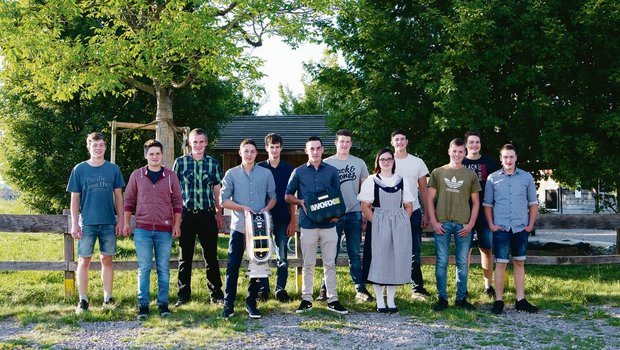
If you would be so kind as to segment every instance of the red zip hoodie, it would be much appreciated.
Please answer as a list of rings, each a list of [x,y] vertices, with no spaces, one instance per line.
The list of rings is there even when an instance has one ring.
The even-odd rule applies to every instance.
[[[136,227],[141,229],[168,232],[172,232],[174,214],[178,213],[182,213],[182,198],[180,184],[177,175],[172,171],[164,167],[163,174],[154,185],[148,176],[148,167],[145,166],[134,171],[131,175],[125,190],[124,205],[124,211],[135,211]]]

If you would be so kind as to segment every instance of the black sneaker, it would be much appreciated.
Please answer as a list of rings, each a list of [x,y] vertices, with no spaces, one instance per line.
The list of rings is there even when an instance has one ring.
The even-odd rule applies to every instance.
[[[387,309],[388,313],[393,314],[393,313],[397,313],[398,312],[398,308],[396,307],[388,307]]]
[[[377,308],[377,312],[380,313],[389,313],[389,308],[385,307],[383,308]]]
[[[292,300],[288,293],[287,294],[286,290],[281,290],[277,292],[276,292],[275,296],[277,300],[283,303],[286,303],[291,301]]]
[[[296,310],[296,313],[303,313],[307,311],[312,310],[313,306],[311,302],[306,300],[302,300],[299,306]]]
[[[328,303],[328,310],[344,315],[344,314],[348,314],[348,310],[342,306],[338,300]]]
[[[189,301],[190,300],[178,299],[174,305],[174,307],[179,307],[183,305],[188,303]]]
[[[462,298],[464,299],[458,300],[455,302],[455,306],[456,306],[463,309],[471,311],[475,311],[476,310],[475,306],[468,302],[466,298]]]
[[[252,303],[246,303],[246,305],[245,309],[248,313],[249,317],[253,319],[260,319],[262,316],[260,312],[257,308],[256,304]]]
[[[169,316],[171,313],[169,309],[168,304],[163,304],[158,306],[159,313],[160,317],[164,318]]]
[[[222,292],[220,290],[219,292],[215,292],[211,294],[210,300],[212,304],[224,304],[224,296]]]
[[[433,305],[433,310],[438,312],[443,311],[448,308],[448,303],[447,299],[441,298],[439,298],[437,302]]]
[[[109,299],[103,302],[103,305],[104,307],[107,306],[109,307],[115,305],[115,299],[112,297],[109,298]]]
[[[80,314],[88,311],[89,305],[88,301],[81,299],[75,309],[75,313],[78,314]]]
[[[227,305],[225,304],[223,308],[222,317],[227,319],[228,318],[232,317],[234,314],[234,307],[231,305]]]
[[[484,290],[484,292],[487,296],[491,298],[495,298],[496,294],[495,289],[494,290],[493,286],[490,286]]]
[[[515,307],[517,311],[521,311],[529,313],[536,313],[540,310],[538,308],[531,304],[524,298],[525,299],[520,300],[515,303]]]
[[[504,309],[504,302],[501,300],[496,300],[493,304],[491,311],[493,314],[498,315],[502,314]]]
[[[364,288],[356,293],[356,300],[364,302],[372,302],[375,300],[373,296],[370,294],[368,290]]]
[[[147,306],[139,306],[139,310],[137,315],[137,319],[140,320],[144,320],[148,318],[149,312],[149,307]]]
[[[265,302],[268,300],[269,294],[268,292],[264,290],[259,290],[261,291],[258,291],[256,299],[257,302]]]
[[[326,289],[321,289],[319,295],[316,299],[316,301],[327,301],[327,293]]]
[[[420,289],[414,289],[412,293],[412,299],[417,300],[425,300],[431,295],[427,290],[423,288],[418,288]]]

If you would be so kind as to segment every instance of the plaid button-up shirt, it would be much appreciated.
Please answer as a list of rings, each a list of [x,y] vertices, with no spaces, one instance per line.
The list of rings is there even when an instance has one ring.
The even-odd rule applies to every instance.
[[[173,168],[179,179],[182,191],[183,204],[184,208],[191,209],[206,209],[215,208],[215,200],[213,190],[213,186],[219,185],[222,179],[222,171],[218,161],[214,158],[207,155],[204,155],[202,160],[196,160],[190,155],[178,157],[175,161]]]

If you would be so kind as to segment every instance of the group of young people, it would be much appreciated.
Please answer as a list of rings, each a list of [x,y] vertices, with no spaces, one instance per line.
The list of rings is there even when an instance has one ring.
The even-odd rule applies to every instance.
[[[279,134],[269,133],[263,143],[269,159],[256,163],[259,148],[254,140],[244,139],[239,146],[241,164],[230,169],[223,176],[218,161],[204,153],[209,140],[203,129],[193,129],[189,136],[190,153],[176,159],[172,170],[162,166],[164,148],[157,140],[149,140],[143,145],[147,165],[134,171],[128,181],[123,199],[122,189],[125,185],[119,167],[104,160],[106,145],[103,134],[93,133],[86,138],[90,159],[75,166],[71,174],[67,191],[71,193],[72,236],[78,240],[78,261],[77,276],[79,300],[76,312],[88,310],[88,272],[95,241],[99,239],[105,307],[112,304],[113,257],[116,253],[116,236],[132,235],[131,216],[135,214],[134,239],[138,261],[138,320],[149,316],[150,273],[154,251],[158,281],[157,303],[160,316],[168,317],[169,263],[172,238],[179,238],[180,249],[176,308],[191,301],[191,273],[196,237],[201,245],[212,303],[223,304],[222,317],[234,316],[239,272],[245,248],[245,212],[257,214],[269,211],[273,222],[273,235],[277,251],[277,276],[274,296],[281,302],[292,301],[286,290],[288,272],[287,241],[299,227],[302,256],[302,284],[301,301],[296,311],[302,313],[313,308],[313,301],[326,301],[328,310],[341,314],[349,313],[337,296],[336,262],[342,237],[346,237],[350,275],[356,290],[356,301],[376,302],[377,312],[396,313],[395,295],[398,286],[411,283],[412,299],[425,299],[431,295],[425,288],[421,268],[422,228],[431,224],[435,235],[437,301],[432,308],[440,312],[448,307],[447,274],[450,241],[453,235],[456,247],[456,307],[476,309],[467,299],[468,268],[474,232],[478,237],[486,294],[496,299],[491,311],[499,315],[504,311],[503,292],[506,265],[512,252],[514,268],[517,310],[529,312],[538,310],[524,298],[524,266],[528,235],[532,231],[537,211],[536,192],[532,176],[516,167],[517,156],[515,147],[507,143],[500,151],[501,169],[491,158],[480,156],[480,134],[472,132],[451,141],[448,150],[450,163],[429,172],[423,160],[407,152],[408,140],[405,130],[397,129],[391,134],[391,147],[377,151],[372,175],[363,160],[350,154],[353,134],[343,128],[336,133],[334,155],[323,160],[324,146],[320,137],[310,137],[304,147],[309,160],[296,168],[281,159],[284,142]],[[346,206],[345,215],[322,222],[311,221],[307,211],[306,198],[327,190],[338,190]],[[223,286],[217,259],[217,237],[223,223],[223,208],[232,211],[226,277]],[[267,278],[251,278],[244,307],[250,318],[261,318],[256,301],[267,299],[270,292]],[[313,298],[314,273],[319,245],[323,264],[322,285],[317,298]],[[493,285],[492,251],[495,256],[495,289]],[[361,255],[362,234],[365,230],[364,251]],[[366,285],[371,285],[375,296],[367,290]]]

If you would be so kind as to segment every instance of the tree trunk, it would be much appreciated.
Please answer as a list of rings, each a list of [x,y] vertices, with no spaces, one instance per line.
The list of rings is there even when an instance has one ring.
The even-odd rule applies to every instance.
[[[172,95],[172,88],[166,88],[162,87],[158,84],[155,84],[155,88],[157,100],[157,105],[156,118],[157,124],[156,135],[156,139],[162,143],[164,156],[163,165],[169,168],[172,167],[174,160],[174,140],[173,117],[173,113],[172,106],[173,102]]]

